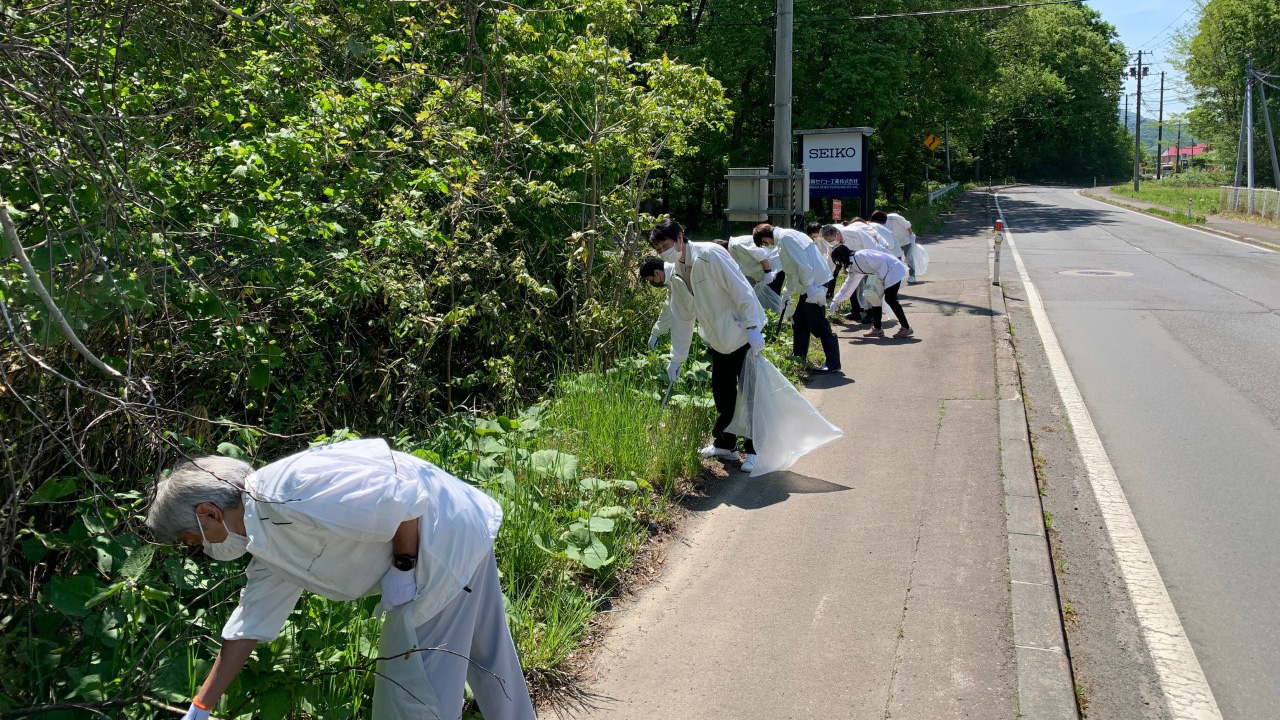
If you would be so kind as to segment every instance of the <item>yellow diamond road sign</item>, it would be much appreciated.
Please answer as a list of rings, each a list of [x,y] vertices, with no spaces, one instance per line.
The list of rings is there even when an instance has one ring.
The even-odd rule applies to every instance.
[[[931,133],[922,143],[931,151],[935,150],[942,144],[943,140],[935,135]]]

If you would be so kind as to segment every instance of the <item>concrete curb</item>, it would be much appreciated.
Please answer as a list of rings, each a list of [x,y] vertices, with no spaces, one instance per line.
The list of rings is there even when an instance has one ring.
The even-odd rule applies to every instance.
[[[1224,238],[1274,251],[1280,251],[1280,245],[1248,236],[1242,235],[1213,227],[1206,223],[1186,225],[1186,227],[1219,236]],[[1145,212],[1145,208],[1138,205],[1123,202],[1116,199],[1082,189],[1078,193],[1093,200],[1161,219],[1158,215]],[[1148,204],[1154,207],[1171,212],[1178,212],[1174,209],[1152,203]]]
[[[1021,379],[1014,352],[1003,289],[993,283],[990,289],[993,334],[995,339],[1002,477],[1004,485],[1007,522],[1010,590],[1019,702],[1019,718],[1031,720],[1080,720],[1066,643],[1057,586],[1053,570],[1046,528],[1031,452],[1031,443],[1023,401]]]

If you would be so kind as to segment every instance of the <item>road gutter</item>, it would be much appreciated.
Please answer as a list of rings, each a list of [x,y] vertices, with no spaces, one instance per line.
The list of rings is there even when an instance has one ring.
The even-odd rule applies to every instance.
[[[1005,495],[1011,605],[1020,717],[1029,720],[1078,720],[1079,714],[1055,575],[1052,569],[1049,542],[1031,452],[1031,441],[1025,410],[1020,372],[1017,364],[1003,290],[993,282],[989,287],[998,396],[1001,466]],[[994,252],[989,252],[989,264],[994,264]]]
[[[1221,720],[1222,715],[1171,601],[1078,388],[1039,295],[1028,274],[1006,221],[1005,238],[1023,284],[1023,289],[1084,464],[1148,650],[1152,658],[1168,710],[1176,720]],[[1020,698],[1023,693],[1023,639],[1018,630],[1019,596],[1016,590],[1012,596]],[[1011,579],[1015,590],[1018,586],[1014,570],[1014,529],[1018,526],[1013,513],[1018,504],[1031,505],[1025,498],[1006,505],[1009,515]],[[1021,416],[1021,431],[1027,450],[1031,446],[1018,381],[1019,397],[1016,410],[1009,403],[1010,426]],[[993,313],[999,307],[1004,332],[1009,332],[1002,290],[998,301],[993,297]],[[1001,413],[1002,447],[1004,443],[1006,395],[1001,377]],[[1055,590],[1055,613],[1061,642],[1061,618]],[[998,352],[1012,352],[1010,344],[998,342]],[[999,217],[1004,220],[997,192],[993,197]],[[1004,468],[1016,467],[1021,458],[1013,458]],[[1023,717],[1052,717],[1031,715],[1024,707]],[[1041,506],[1037,492],[1035,507]]]

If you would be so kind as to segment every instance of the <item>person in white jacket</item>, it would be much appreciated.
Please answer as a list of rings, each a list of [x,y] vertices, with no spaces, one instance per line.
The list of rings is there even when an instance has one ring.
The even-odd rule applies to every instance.
[[[727,249],[747,279],[754,285],[762,283],[771,288],[774,293],[780,294],[784,280],[783,274],[779,268],[779,262],[776,251],[755,245],[751,235],[733,236],[728,241]]]
[[[916,279],[916,270],[913,254],[916,237],[913,231],[911,222],[898,213],[887,213],[881,210],[876,210],[870,218],[871,223],[886,227],[892,234],[901,250],[900,258],[909,267],[908,284],[914,283]]]
[[[806,227],[806,233],[814,242],[817,246],[820,254],[828,270],[832,274],[832,278],[826,285],[826,298],[831,299],[835,289],[835,276],[837,267],[829,255],[834,246],[820,233],[823,225],[817,222],[811,222]]]
[[[847,278],[831,302],[830,308],[834,309],[839,303],[851,296],[865,277],[875,276],[883,282],[884,289],[883,300],[895,314],[900,326],[894,338],[906,338],[914,335],[898,299],[898,292],[907,273],[906,265],[885,251],[864,249],[851,252],[849,248],[843,246],[833,250],[833,257],[837,263],[847,268]],[[870,309],[872,328],[863,336],[868,337],[882,337],[882,305],[875,301]]]
[[[760,246],[777,246],[786,279],[784,295],[801,294],[800,301],[793,306],[793,353],[802,359],[807,357],[811,334],[819,339],[823,347],[825,363],[812,371],[820,374],[838,372],[841,367],[839,344],[826,317],[826,298],[825,287],[833,277],[822,257],[816,243],[807,235],[797,230],[774,227],[766,222],[754,227],[753,239]]]
[[[766,316],[751,285],[727,250],[713,243],[687,241],[679,223],[672,218],[663,218],[652,228],[648,241],[663,261],[674,264],[667,282],[670,291],[672,350],[667,376],[674,383],[689,352],[695,322],[710,355],[712,392],[717,414],[713,427],[713,442],[699,452],[704,457],[737,459],[737,436],[724,431],[732,420],[736,408],[743,365],[748,353],[761,353],[765,345],[763,334]],[[742,471],[754,470],[757,459],[752,439],[745,438]]]
[[[181,463],[157,485],[145,522],[157,539],[203,546],[206,556],[221,562],[251,555],[239,603],[222,631],[223,643],[209,674],[192,701],[184,720],[205,720],[257,645],[277,638],[304,589],[333,600],[354,600],[381,592],[382,607],[417,629],[387,653],[387,625],[379,656],[398,655],[395,668],[379,668],[372,720],[405,720],[409,717],[460,717],[464,683],[468,680],[485,719],[532,720],[535,715],[505,615],[493,547],[503,513],[491,497],[427,462],[392,449],[380,438],[316,446],[254,470],[248,463],[221,456],[196,457]],[[396,676],[398,688],[384,687],[384,669]]]
[[[652,328],[646,346],[651,350],[655,349],[661,336],[669,331],[672,325],[671,302],[671,294],[667,283],[672,274],[674,267],[672,263],[665,263],[659,258],[649,257],[641,264],[640,275],[641,279],[658,288],[667,288],[667,296],[659,315]]]

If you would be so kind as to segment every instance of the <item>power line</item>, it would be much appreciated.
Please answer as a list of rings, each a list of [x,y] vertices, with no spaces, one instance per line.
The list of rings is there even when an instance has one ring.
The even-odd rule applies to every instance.
[[[1011,4],[897,13],[853,16],[795,17],[792,22],[796,24],[842,22],[950,15],[997,11],[1056,5],[1080,5],[1086,0],[1044,0],[1046,1]],[[697,28],[732,27],[772,27],[774,20],[767,18],[755,21],[723,22],[713,20],[709,22],[699,24]],[[665,25],[650,23],[648,27],[666,27]]]

